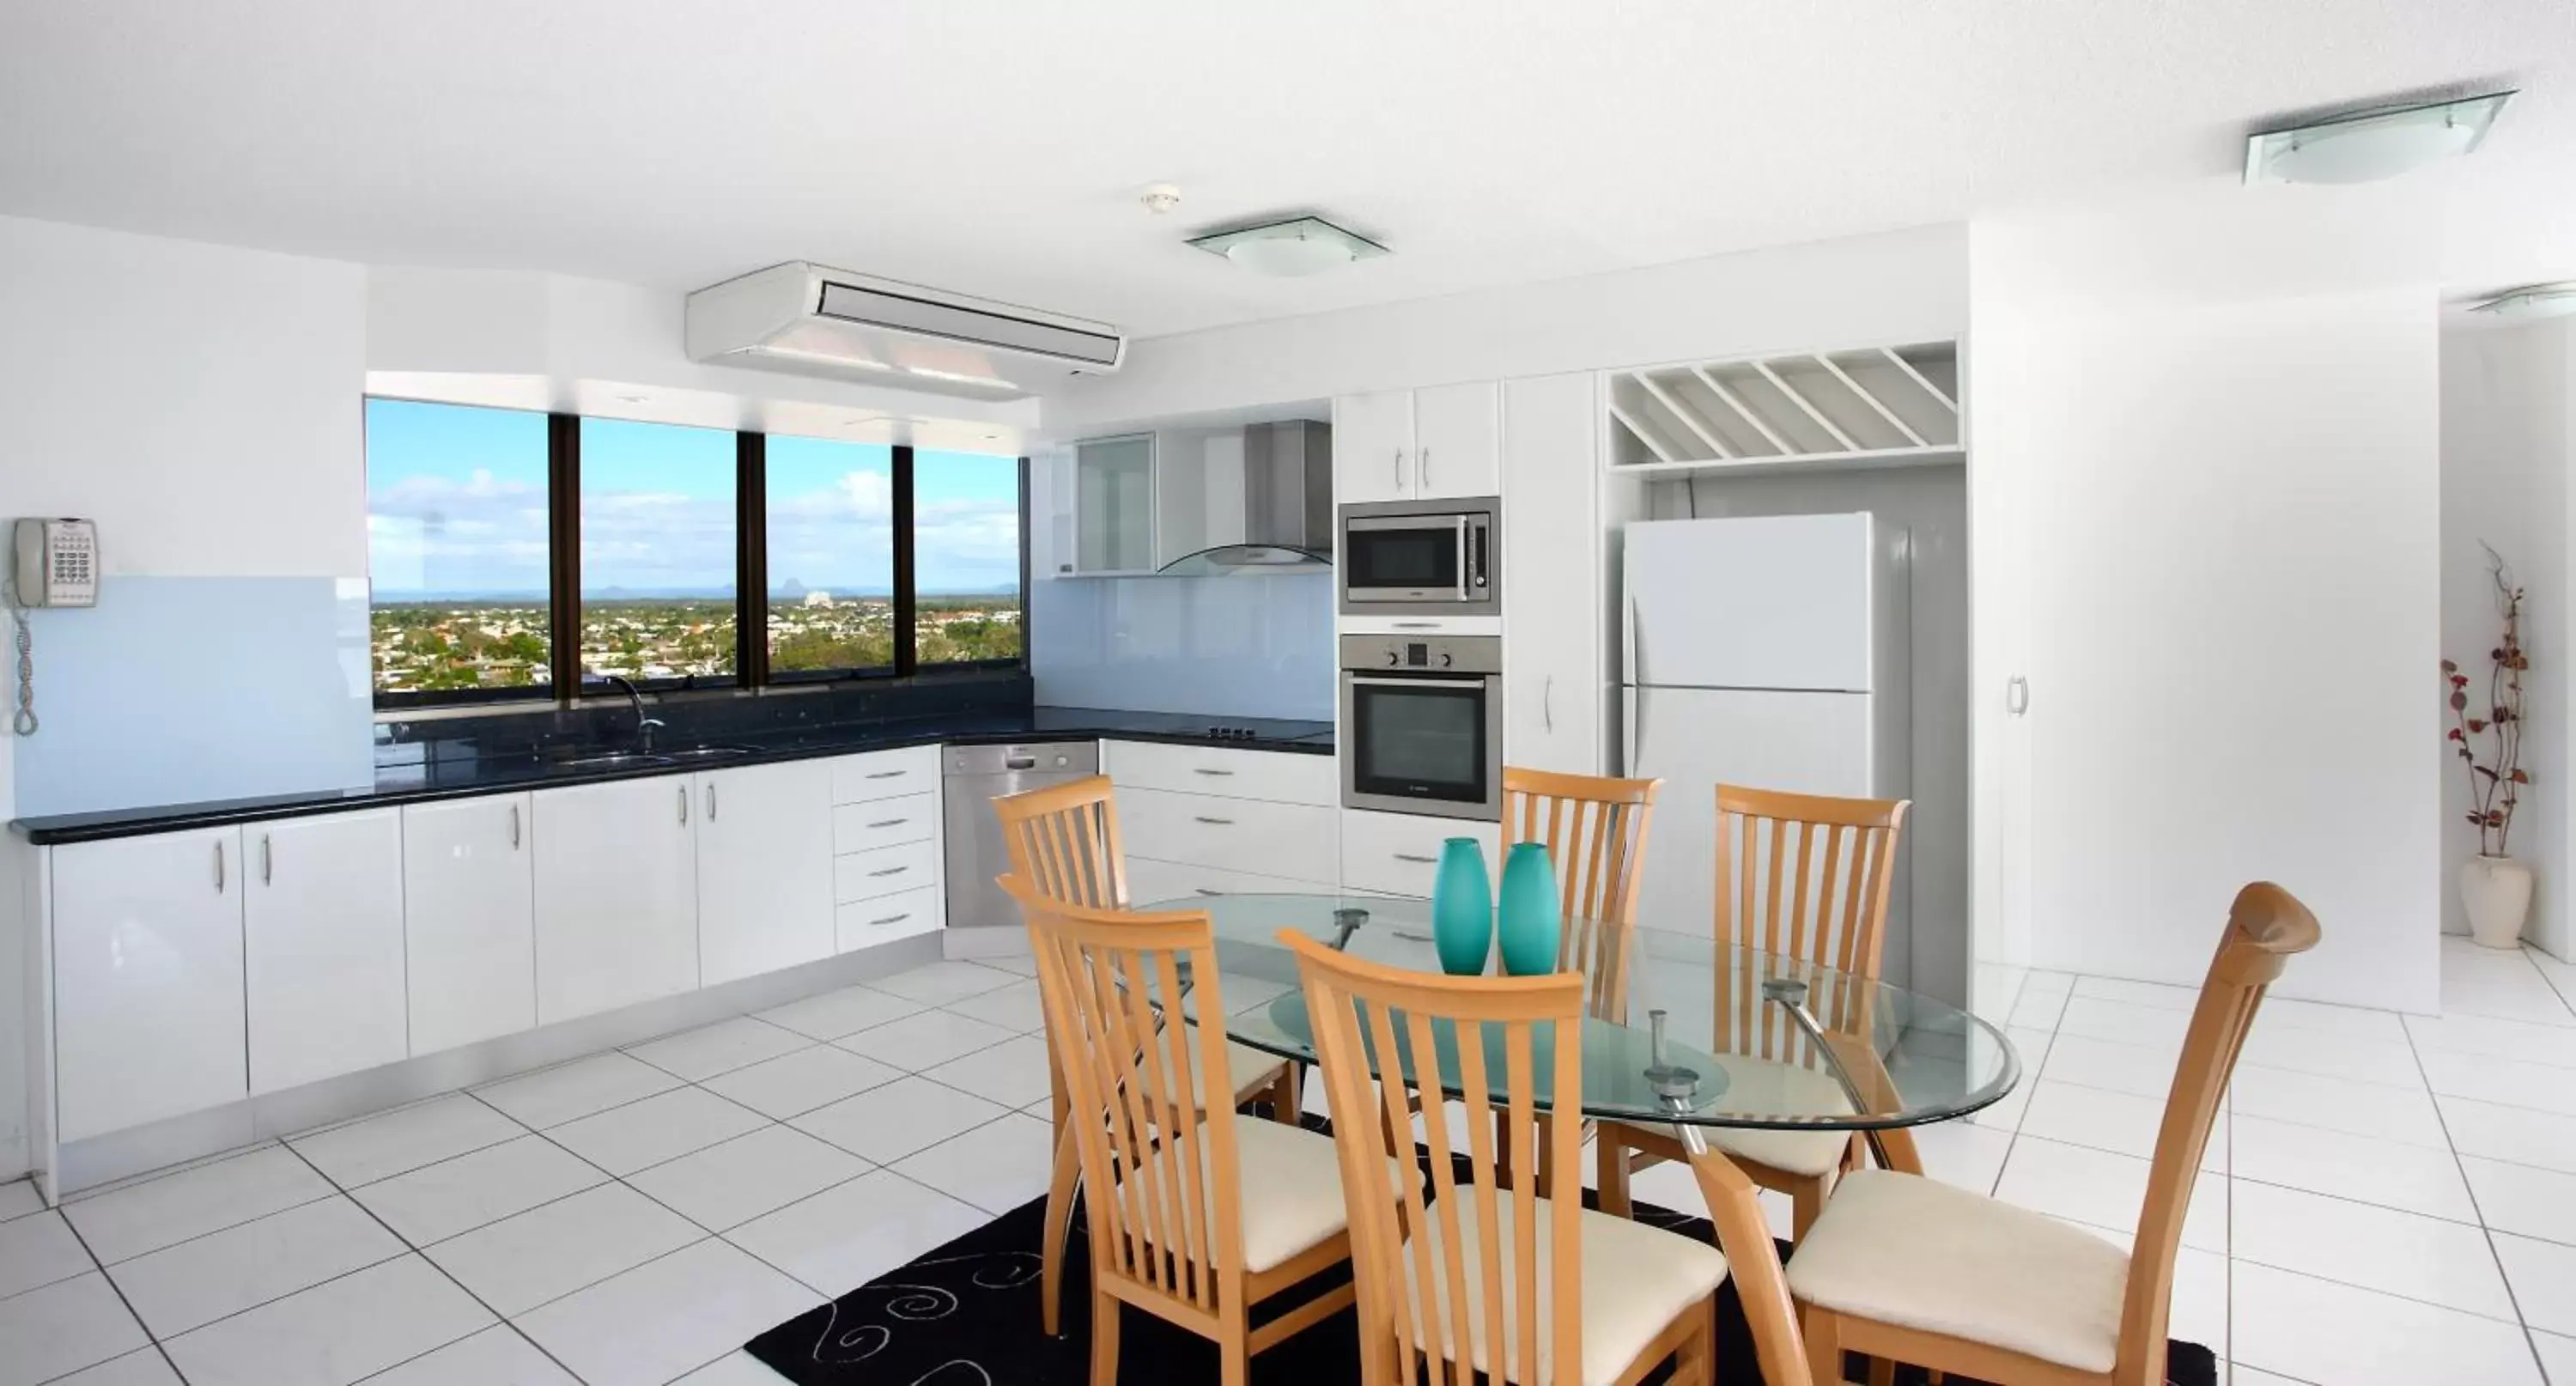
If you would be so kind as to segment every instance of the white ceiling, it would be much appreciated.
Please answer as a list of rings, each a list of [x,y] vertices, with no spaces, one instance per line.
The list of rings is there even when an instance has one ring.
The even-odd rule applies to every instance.
[[[685,290],[783,259],[802,258],[1111,321],[1142,335],[1684,259],[1728,250],[1942,221],[2120,188],[2233,179],[2248,123],[2278,113],[2428,87],[2513,82],[2525,88],[2484,152],[2440,186],[2479,245],[2474,273],[2576,272],[2576,5],[2564,0],[1860,0],[1841,4],[1470,0],[1090,0],[736,0],[0,0],[0,212],[384,263],[552,270]],[[1180,244],[1193,231],[1258,214],[1312,209],[1386,241],[1397,254],[1311,280],[1263,280]],[[1181,210],[1156,219],[1136,196],[1162,179],[1184,188]]]

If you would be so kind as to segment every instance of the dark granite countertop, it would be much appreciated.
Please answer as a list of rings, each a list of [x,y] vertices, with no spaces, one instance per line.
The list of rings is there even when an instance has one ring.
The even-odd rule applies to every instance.
[[[567,746],[555,755],[542,750],[379,765],[376,783],[368,788],[67,814],[18,820],[10,825],[20,836],[37,845],[73,843],[494,793],[706,771],[735,766],[935,744],[991,744],[1042,739],[1127,739],[1323,755],[1334,753],[1333,728],[1328,722],[1037,706],[764,731],[707,738],[711,744],[747,748],[743,754],[688,763],[638,765],[605,769],[567,766],[564,760],[604,750],[598,745]],[[660,750],[682,750],[695,742],[664,736]]]

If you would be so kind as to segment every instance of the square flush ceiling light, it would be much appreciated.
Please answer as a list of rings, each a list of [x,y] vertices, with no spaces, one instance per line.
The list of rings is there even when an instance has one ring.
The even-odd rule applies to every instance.
[[[1389,253],[1385,247],[1320,218],[1311,216],[1235,229],[1191,239],[1188,244],[1226,258],[1241,267],[1276,276],[1293,277],[1307,275]]]
[[[2246,183],[2354,184],[2390,178],[2446,157],[2469,153],[2478,148],[2513,91],[2508,90],[2444,102],[2366,109],[2290,128],[2254,133],[2248,140],[2244,177]]]

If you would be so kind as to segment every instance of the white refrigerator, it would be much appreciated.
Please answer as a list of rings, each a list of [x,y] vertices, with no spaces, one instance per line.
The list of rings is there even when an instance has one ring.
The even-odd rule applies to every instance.
[[[1869,512],[1635,522],[1623,532],[1622,734],[1628,775],[1663,778],[1640,896],[1641,925],[1697,931],[1713,920],[1716,784],[1852,797],[1906,798],[1911,754],[1907,534],[1901,527],[1878,526]],[[1902,986],[1911,979],[1903,855],[1899,855],[1883,962],[1885,979]]]

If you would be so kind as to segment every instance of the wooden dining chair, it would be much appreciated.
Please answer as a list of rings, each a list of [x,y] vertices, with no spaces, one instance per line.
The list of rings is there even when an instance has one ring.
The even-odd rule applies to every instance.
[[[1719,1051],[1795,1064],[1812,1071],[1820,1091],[1832,1083],[1824,1057],[1782,1011],[1759,996],[1756,969],[1728,963],[1727,949],[1749,949],[1829,968],[1852,979],[1875,980],[1881,972],[1885,922],[1908,801],[1837,798],[1720,785],[1716,789],[1714,929],[1721,952],[1715,1014]],[[1863,1158],[1859,1138],[1845,1131],[1735,1129],[1709,1131],[1708,1142],[1727,1153],[1756,1184],[1791,1195],[1794,1235],[1804,1237],[1837,1179]],[[1670,1128],[1605,1122],[1597,1133],[1597,1178],[1605,1207],[1625,1210],[1629,1175],[1653,1163],[1684,1158],[1680,1136]],[[1849,990],[1813,998],[1826,1026],[1866,1032],[1868,995]]]
[[[2290,956],[2315,946],[2321,931],[2313,915],[2283,888],[2259,881],[2240,890],[2196,1002],[2159,1130],[2136,1235],[2129,1250],[2040,1214],[1915,1175],[1870,1169],[1852,1172],[1797,1250],[1787,1279],[1802,1308],[1807,1349],[1819,1372],[1847,1349],[2004,1386],[2160,1386],[2164,1381],[2172,1278],[2190,1196],[2219,1103],[2260,1002]]]
[[[1128,905],[1124,858],[1111,779],[1093,775],[1077,781],[993,799],[1012,872],[1043,898],[1092,908],[1125,909]],[[1052,1113],[1057,1143],[1045,1214],[1041,1296],[1042,1328],[1052,1337],[1060,1329],[1062,1268],[1073,1202],[1083,1168],[1066,1119],[1071,1102],[1062,1064],[1058,1062],[1049,1030]],[[1301,1115],[1302,1095],[1293,1065],[1240,1044],[1228,1047],[1227,1085],[1238,1105],[1268,1096],[1278,1121],[1295,1124]]]
[[[1731,1273],[1728,1255],[1682,1235],[1584,1209],[1578,1199],[1550,1199],[1502,1166],[1502,1149],[1534,1150],[1540,1114],[1550,1105],[1580,1105],[1585,997],[1581,976],[1457,977],[1392,968],[1340,953],[1292,929],[1280,938],[1295,953],[1349,1201],[1364,1381],[1369,1386],[1470,1386],[1477,1380],[1533,1386],[1626,1386],[1673,1359],[1676,1384],[1708,1386],[1713,1376],[1715,1294]],[[1749,1181],[1712,1213],[1763,1250],[1737,1267],[1739,1287],[1773,1386],[1806,1386],[1784,1282]],[[1445,1095],[1464,1104],[1466,1149],[1456,1149],[1443,1121],[1424,1122],[1428,1153],[1417,1159],[1407,1096],[1415,1090],[1435,1110]],[[1576,1123],[1556,1122],[1551,1137],[1568,1168],[1575,1157]]]
[[[1293,1125],[1238,1119],[1234,1106],[1202,1097],[1228,1064],[1221,986],[1210,919],[1204,911],[1149,914],[1089,908],[1053,900],[1014,875],[1001,882],[1020,905],[1032,936],[1043,1006],[1075,1114],[1069,1124],[1085,1175],[1093,1292],[1091,1382],[1115,1386],[1123,1306],[1133,1306],[1217,1343],[1224,1386],[1244,1386],[1252,1356],[1354,1303],[1353,1288],[1339,1285],[1253,1327],[1252,1310],[1350,1256],[1350,1242],[1337,1153],[1330,1138]],[[1197,1012],[1194,1024],[1179,1019],[1185,987]]]
[[[1506,765],[1503,771],[1503,845],[1537,841],[1545,846],[1559,879],[1561,916],[1558,969],[1585,975],[1588,1013],[1615,1020],[1624,1018],[1636,901],[1660,779],[1633,779],[1552,772]],[[1538,1171],[1541,1192],[1551,1191],[1556,1170],[1550,1159],[1555,1143],[1545,1138],[1550,1123],[1542,1116]],[[1592,1140],[1595,1126],[1587,1121],[1581,1125],[1581,1140]]]

